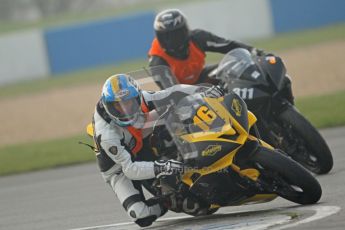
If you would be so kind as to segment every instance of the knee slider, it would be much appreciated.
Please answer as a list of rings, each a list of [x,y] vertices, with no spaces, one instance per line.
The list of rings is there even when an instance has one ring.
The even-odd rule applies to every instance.
[[[203,207],[195,200],[188,197],[184,199],[183,204],[183,211],[188,214],[194,216],[203,215],[207,213],[209,207]]]
[[[143,202],[137,202],[133,204],[127,209],[127,214],[133,219],[141,219],[151,215],[151,214],[148,209],[145,203]]]

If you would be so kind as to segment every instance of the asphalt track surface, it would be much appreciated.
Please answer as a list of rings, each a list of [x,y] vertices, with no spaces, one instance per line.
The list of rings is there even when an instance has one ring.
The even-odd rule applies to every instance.
[[[96,229],[138,229],[138,227],[132,224],[110,188],[103,182],[95,163],[81,165],[61,168],[19,175],[0,177],[0,229],[10,230],[15,229]],[[195,218],[170,212],[148,229],[199,229],[231,229],[235,230],[264,229],[276,229],[322,230],[326,229],[343,230],[345,225],[345,201],[344,197],[345,189],[345,127],[332,129],[322,130],[322,134],[326,139],[332,151],[334,159],[334,167],[328,175],[317,176],[323,190],[323,194],[319,203],[315,205],[307,206],[298,205],[280,198],[268,203],[262,204],[225,208],[220,209],[216,214],[208,217]]]

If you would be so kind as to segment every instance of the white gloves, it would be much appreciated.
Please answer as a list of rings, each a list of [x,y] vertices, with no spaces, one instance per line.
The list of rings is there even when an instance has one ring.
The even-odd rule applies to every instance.
[[[183,173],[184,171],[183,163],[180,162],[175,160],[160,160],[154,162],[154,169],[156,177],[157,178],[159,178],[163,176],[174,175],[179,175]]]
[[[225,92],[224,91],[221,87],[217,85],[218,86],[213,86],[208,89],[202,93],[206,97],[212,98],[216,98],[224,96]]]

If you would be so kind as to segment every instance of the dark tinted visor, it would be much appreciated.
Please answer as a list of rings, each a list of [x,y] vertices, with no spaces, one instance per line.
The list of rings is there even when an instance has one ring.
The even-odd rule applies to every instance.
[[[183,26],[183,27],[170,31],[158,31],[156,32],[157,38],[162,47],[167,50],[178,50],[187,45],[189,36],[189,32],[187,27]]]

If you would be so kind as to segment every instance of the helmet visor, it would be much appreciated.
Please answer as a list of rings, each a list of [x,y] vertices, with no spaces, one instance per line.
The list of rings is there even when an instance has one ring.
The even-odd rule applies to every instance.
[[[140,97],[136,97],[128,100],[121,101],[109,102],[104,103],[106,109],[108,113],[117,119],[121,121],[129,121],[135,118],[137,113],[139,113],[141,108],[141,102]]]
[[[158,31],[156,32],[157,38],[159,42],[164,49],[168,51],[175,51],[182,50],[188,46],[189,34],[188,28],[186,27],[182,27],[177,29],[169,31]]]

